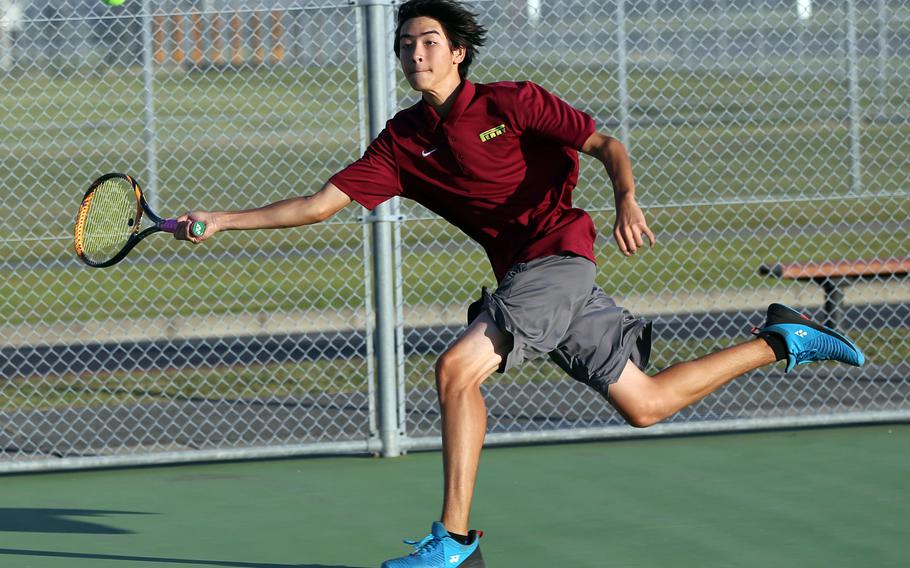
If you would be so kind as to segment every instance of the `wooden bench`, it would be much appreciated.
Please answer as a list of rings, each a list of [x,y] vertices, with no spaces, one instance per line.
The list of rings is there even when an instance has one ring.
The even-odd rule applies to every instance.
[[[802,281],[811,281],[823,288],[825,296],[824,310],[826,319],[825,326],[836,328],[842,316],[843,290],[856,280],[863,279],[869,280],[886,277],[906,277],[910,272],[910,257],[900,259],[835,261],[795,263],[763,264],[759,269],[760,274],[786,279]]]

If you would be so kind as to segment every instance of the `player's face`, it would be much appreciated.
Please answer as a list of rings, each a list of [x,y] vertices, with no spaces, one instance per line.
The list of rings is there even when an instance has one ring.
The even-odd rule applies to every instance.
[[[412,88],[421,92],[436,92],[454,89],[460,82],[457,65],[464,59],[465,48],[458,48],[453,51],[445,34],[442,24],[434,19],[426,17],[417,17],[406,21],[401,27],[400,36],[400,63],[405,76]]]

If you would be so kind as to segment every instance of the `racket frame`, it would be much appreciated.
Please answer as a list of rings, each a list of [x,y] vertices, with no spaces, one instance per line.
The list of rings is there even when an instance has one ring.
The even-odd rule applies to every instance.
[[[135,179],[127,174],[115,172],[111,172],[101,176],[91,184],[84,194],[77,217],[74,232],[74,245],[77,254],[82,261],[89,266],[99,268],[109,267],[121,261],[144,238],[154,233],[162,231],[173,233],[176,229],[178,224],[176,219],[162,219],[150,208],[138,183]],[[84,226],[94,192],[98,186],[107,181],[116,178],[124,179],[130,183],[135,195],[137,209],[135,223],[130,236],[119,252],[107,261],[101,262],[95,262],[86,257],[82,245]],[[154,224],[140,231],[141,223],[143,214]]]

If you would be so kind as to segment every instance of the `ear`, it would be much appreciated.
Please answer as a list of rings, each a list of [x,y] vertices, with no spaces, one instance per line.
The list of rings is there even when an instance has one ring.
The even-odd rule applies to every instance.
[[[452,50],[453,58],[453,63],[458,64],[464,61],[466,54],[466,47],[462,46],[461,47],[457,47]]]

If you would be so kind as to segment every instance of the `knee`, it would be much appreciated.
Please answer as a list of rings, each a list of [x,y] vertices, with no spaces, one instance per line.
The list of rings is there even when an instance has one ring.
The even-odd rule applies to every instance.
[[[656,416],[651,414],[643,413],[636,413],[634,414],[624,415],[625,418],[628,424],[635,428],[646,428],[660,422],[662,418]]]
[[[458,360],[451,352],[447,352],[440,356],[435,365],[436,386],[440,404],[444,404],[450,399],[463,394],[469,390],[478,386],[477,382],[468,370]]]
[[[628,424],[635,428],[646,428],[655,424],[663,420],[666,416],[662,413],[657,404],[652,401],[636,401],[636,404],[627,404],[623,406],[614,405],[617,410],[621,414]]]

